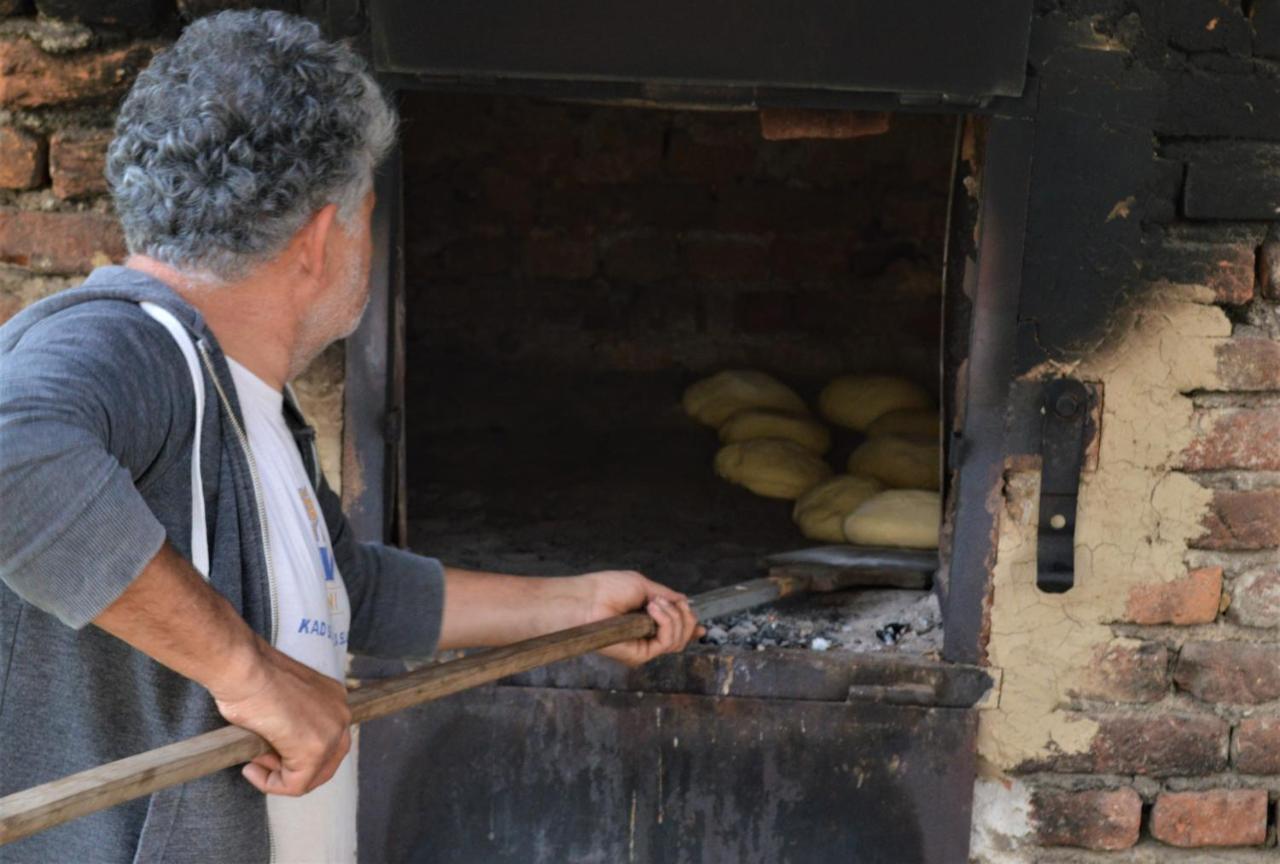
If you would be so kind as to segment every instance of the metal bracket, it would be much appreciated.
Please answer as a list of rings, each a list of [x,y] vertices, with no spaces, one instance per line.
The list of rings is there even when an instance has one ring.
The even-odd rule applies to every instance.
[[[1041,424],[1039,445],[1042,461],[1038,530],[1037,586],[1041,591],[1059,593],[1070,590],[1074,583],[1074,535],[1080,477],[1088,440],[1087,429],[1090,425],[1090,393],[1084,384],[1074,379],[1059,378],[1043,382],[1040,403]]]

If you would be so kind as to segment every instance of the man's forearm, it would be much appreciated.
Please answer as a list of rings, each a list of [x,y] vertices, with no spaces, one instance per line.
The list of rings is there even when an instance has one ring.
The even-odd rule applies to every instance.
[[[440,649],[451,649],[503,645],[573,626],[586,620],[590,609],[590,586],[578,577],[532,577],[508,575],[446,567],[443,617],[439,645]]]
[[[331,778],[350,747],[350,715],[344,685],[288,657],[254,633],[227,600],[205,582],[195,568],[166,542],[119,598],[93,620],[94,624],[177,672],[206,687],[225,720],[261,735],[276,751],[258,757],[242,770],[247,780],[264,793],[302,795]]]
[[[266,643],[258,637],[224,597],[208,585],[194,567],[165,541],[158,553],[116,601],[111,604],[92,623],[216,694],[230,683],[247,678],[259,663]]]

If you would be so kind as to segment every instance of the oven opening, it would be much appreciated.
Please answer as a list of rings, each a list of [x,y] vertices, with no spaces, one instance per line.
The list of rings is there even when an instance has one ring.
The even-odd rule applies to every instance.
[[[944,254],[958,125],[957,116],[899,113],[851,138],[765,138],[760,112],[684,110],[416,90],[403,97],[405,364],[408,541],[415,550],[467,567],[543,576],[630,568],[691,594],[762,576],[766,557],[832,542],[806,536],[793,518],[793,500],[763,497],[717,476],[712,464],[722,443],[715,428],[695,422],[681,405],[688,386],[725,369],[759,370],[790,386],[832,436],[821,459],[835,476],[869,435],[831,422],[818,413],[818,395],[837,375],[891,375],[923,389],[949,429],[954,359],[943,336]],[[943,621],[931,572],[867,569],[863,586],[828,594],[803,596],[710,622],[700,651],[894,653],[937,658],[942,650]],[[943,466],[945,434],[928,439]]]

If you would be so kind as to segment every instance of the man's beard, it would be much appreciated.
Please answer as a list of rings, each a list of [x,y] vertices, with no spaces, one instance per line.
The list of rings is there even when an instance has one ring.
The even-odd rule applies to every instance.
[[[352,255],[347,258],[341,274],[341,284],[329,293],[325,301],[312,306],[302,321],[287,377],[292,380],[302,373],[327,346],[334,342],[348,337],[356,330],[371,300],[371,291],[365,290],[368,271],[365,260],[361,256]],[[350,308],[350,299],[361,293],[365,296],[358,310]]]

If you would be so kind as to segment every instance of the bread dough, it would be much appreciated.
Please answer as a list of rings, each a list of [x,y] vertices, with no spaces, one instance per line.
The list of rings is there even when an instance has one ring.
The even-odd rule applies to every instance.
[[[777,438],[761,438],[726,445],[716,454],[714,465],[716,473],[723,478],[740,485],[761,496],[788,499],[795,499],[830,475],[833,471],[828,464],[810,451],[791,441]]]
[[[823,417],[836,424],[862,431],[880,416],[897,409],[934,407],[932,397],[920,386],[904,378],[887,375],[846,375],[834,379],[824,388],[819,397],[819,410]]]
[[[848,470],[850,474],[873,477],[881,481],[886,487],[895,488],[938,490],[940,481],[940,447],[938,441],[922,441],[909,439],[894,435],[867,439],[851,453],[848,462]]]
[[[760,438],[783,438],[794,442],[820,456],[831,447],[831,435],[826,426],[810,417],[772,409],[754,408],[741,410],[729,418],[719,429],[720,440],[725,443],[732,443]]]
[[[937,548],[941,521],[941,505],[939,492],[909,489],[889,489],[874,495],[854,510],[844,521],[843,529],[845,537],[850,543],[928,549]]]
[[[865,431],[868,437],[878,437],[886,435],[892,435],[921,440],[937,440],[940,436],[940,422],[938,410],[931,408],[900,408],[885,413],[870,423]]]
[[[684,393],[682,402],[685,411],[698,422],[718,428],[736,412],[749,408],[770,408],[798,414],[809,414],[809,409],[799,395],[786,385],[766,373],[753,370],[727,370],[690,385]]]
[[[797,500],[793,509],[793,518],[805,536],[811,539],[834,543],[845,543],[843,528],[844,519],[866,500],[883,490],[882,484],[876,479],[842,474],[824,481],[808,491]]]

